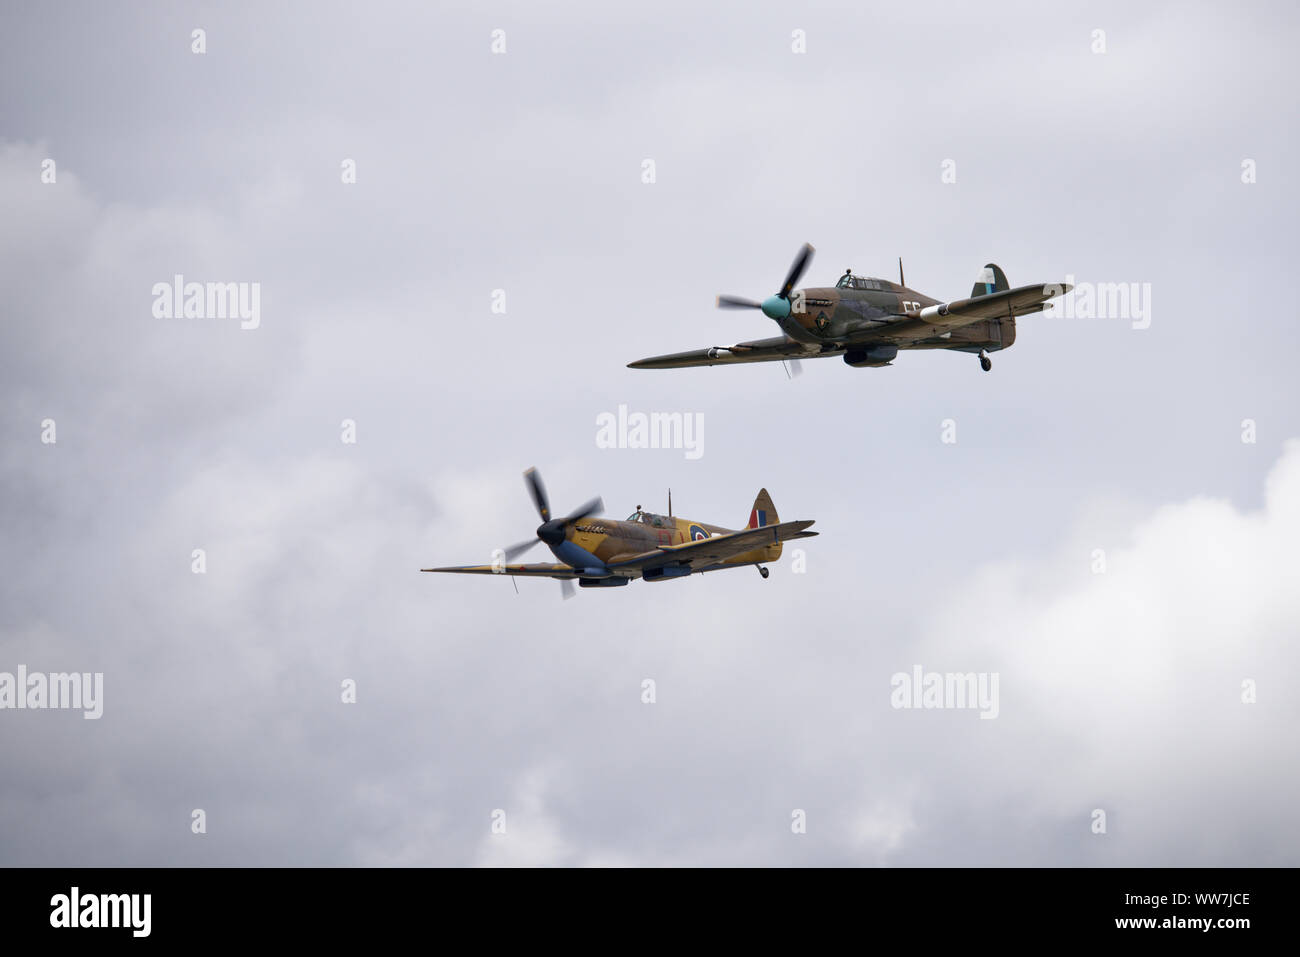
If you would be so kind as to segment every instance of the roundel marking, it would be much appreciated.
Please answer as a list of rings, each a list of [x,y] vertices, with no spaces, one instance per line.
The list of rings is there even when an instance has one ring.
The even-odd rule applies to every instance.
[[[700,525],[692,524],[689,528],[688,533],[691,541],[700,541],[709,538],[708,534]]]

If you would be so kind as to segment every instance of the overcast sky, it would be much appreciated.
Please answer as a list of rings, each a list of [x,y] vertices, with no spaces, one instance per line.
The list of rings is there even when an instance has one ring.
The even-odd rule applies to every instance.
[[[103,718],[67,711],[0,710],[0,863],[15,865],[374,864],[890,865],[1299,864],[1300,408],[1296,373],[1297,13],[1293,5],[785,4],[567,4],[253,4],[9,5],[0,41],[0,671],[103,672]],[[776,334],[762,314],[714,310],[714,295],[768,296],[804,241],[818,248],[804,284],[830,286],[843,271],[894,278],[938,299],[964,298],[985,262],[998,262],[1012,282],[1136,283],[1149,290],[1149,327],[1121,318],[1027,317],[988,375],[971,355],[917,351],[880,370],[817,359],[791,380],[780,365],[629,371],[632,359]],[[787,553],[766,582],[751,568],[562,598],[555,582],[419,574],[426,566],[481,562],[537,525],[520,473],[538,466],[560,511],[600,493],[614,518],[652,507],[736,527],[764,485],[784,519],[816,519],[801,575]],[[891,707],[891,675],[925,671],[999,674],[999,715]],[[598,448],[596,417],[619,408],[702,415],[704,452]],[[154,316],[154,284],[188,280],[260,284],[260,324]]]

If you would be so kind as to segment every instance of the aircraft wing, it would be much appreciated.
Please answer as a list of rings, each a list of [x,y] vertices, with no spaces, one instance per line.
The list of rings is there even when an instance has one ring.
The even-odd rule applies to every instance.
[[[871,330],[867,338],[871,341],[895,341],[908,342],[939,334],[946,330],[984,319],[1009,318],[1040,312],[1047,301],[1062,295],[1073,288],[1069,283],[1029,285],[981,296],[926,307],[917,314],[904,317]]]
[[[642,570],[670,565],[688,564],[695,568],[701,568],[774,543],[800,538],[813,537],[819,533],[806,531],[815,521],[806,520],[788,522],[739,531],[672,546],[667,546],[631,556],[616,556],[609,564],[609,568],[634,568]]]
[[[826,351],[837,352],[841,347],[833,346],[819,350],[815,346],[811,351],[804,345],[786,336],[780,336],[761,340],[646,358],[629,363],[628,368],[645,369],[660,369],[770,361],[800,358],[808,358]]]
[[[472,574],[494,574],[530,577],[546,577],[558,579],[574,579],[580,577],[579,571],[568,565],[557,563],[533,563],[529,564],[506,564],[499,569],[491,564],[420,569],[424,572],[438,572]]]

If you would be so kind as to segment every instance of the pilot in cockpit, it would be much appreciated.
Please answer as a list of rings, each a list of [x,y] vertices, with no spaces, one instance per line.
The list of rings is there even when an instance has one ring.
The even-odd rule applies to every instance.
[[[664,526],[665,522],[663,517],[652,513],[644,512],[638,504],[637,511],[628,517],[627,521],[632,522],[638,522],[650,525],[657,528]]]

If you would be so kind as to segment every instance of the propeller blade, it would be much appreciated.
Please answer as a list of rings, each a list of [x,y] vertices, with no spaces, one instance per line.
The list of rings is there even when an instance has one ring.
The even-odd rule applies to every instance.
[[[791,379],[799,377],[803,373],[802,360],[796,358],[792,358],[784,361],[787,368],[787,377]]]
[[[567,600],[574,597],[576,593],[572,579],[561,579],[560,582],[563,600]]]
[[[805,243],[796,256],[785,280],[777,295],[782,298],[787,298],[799,281],[810,262],[815,250],[811,244]]]
[[[535,468],[531,468],[523,473],[534,503],[543,522],[549,521],[551,516],[548,497],[540,476]]]
[[[534,538],[528,541],[519,543],[504,550],[504,556],[507,561],[512,561],[517,557],[539,544],[540,539]]]
[[[747,298],[722,295],[717,296],[716,304],[718,308],[730,309],[751,308],[756,309],[761,308],[761,303]]]
[[[586,516],[599,514],[604,511],[603,499],[598,496],[567,515],[562,521],[566,524]]]

